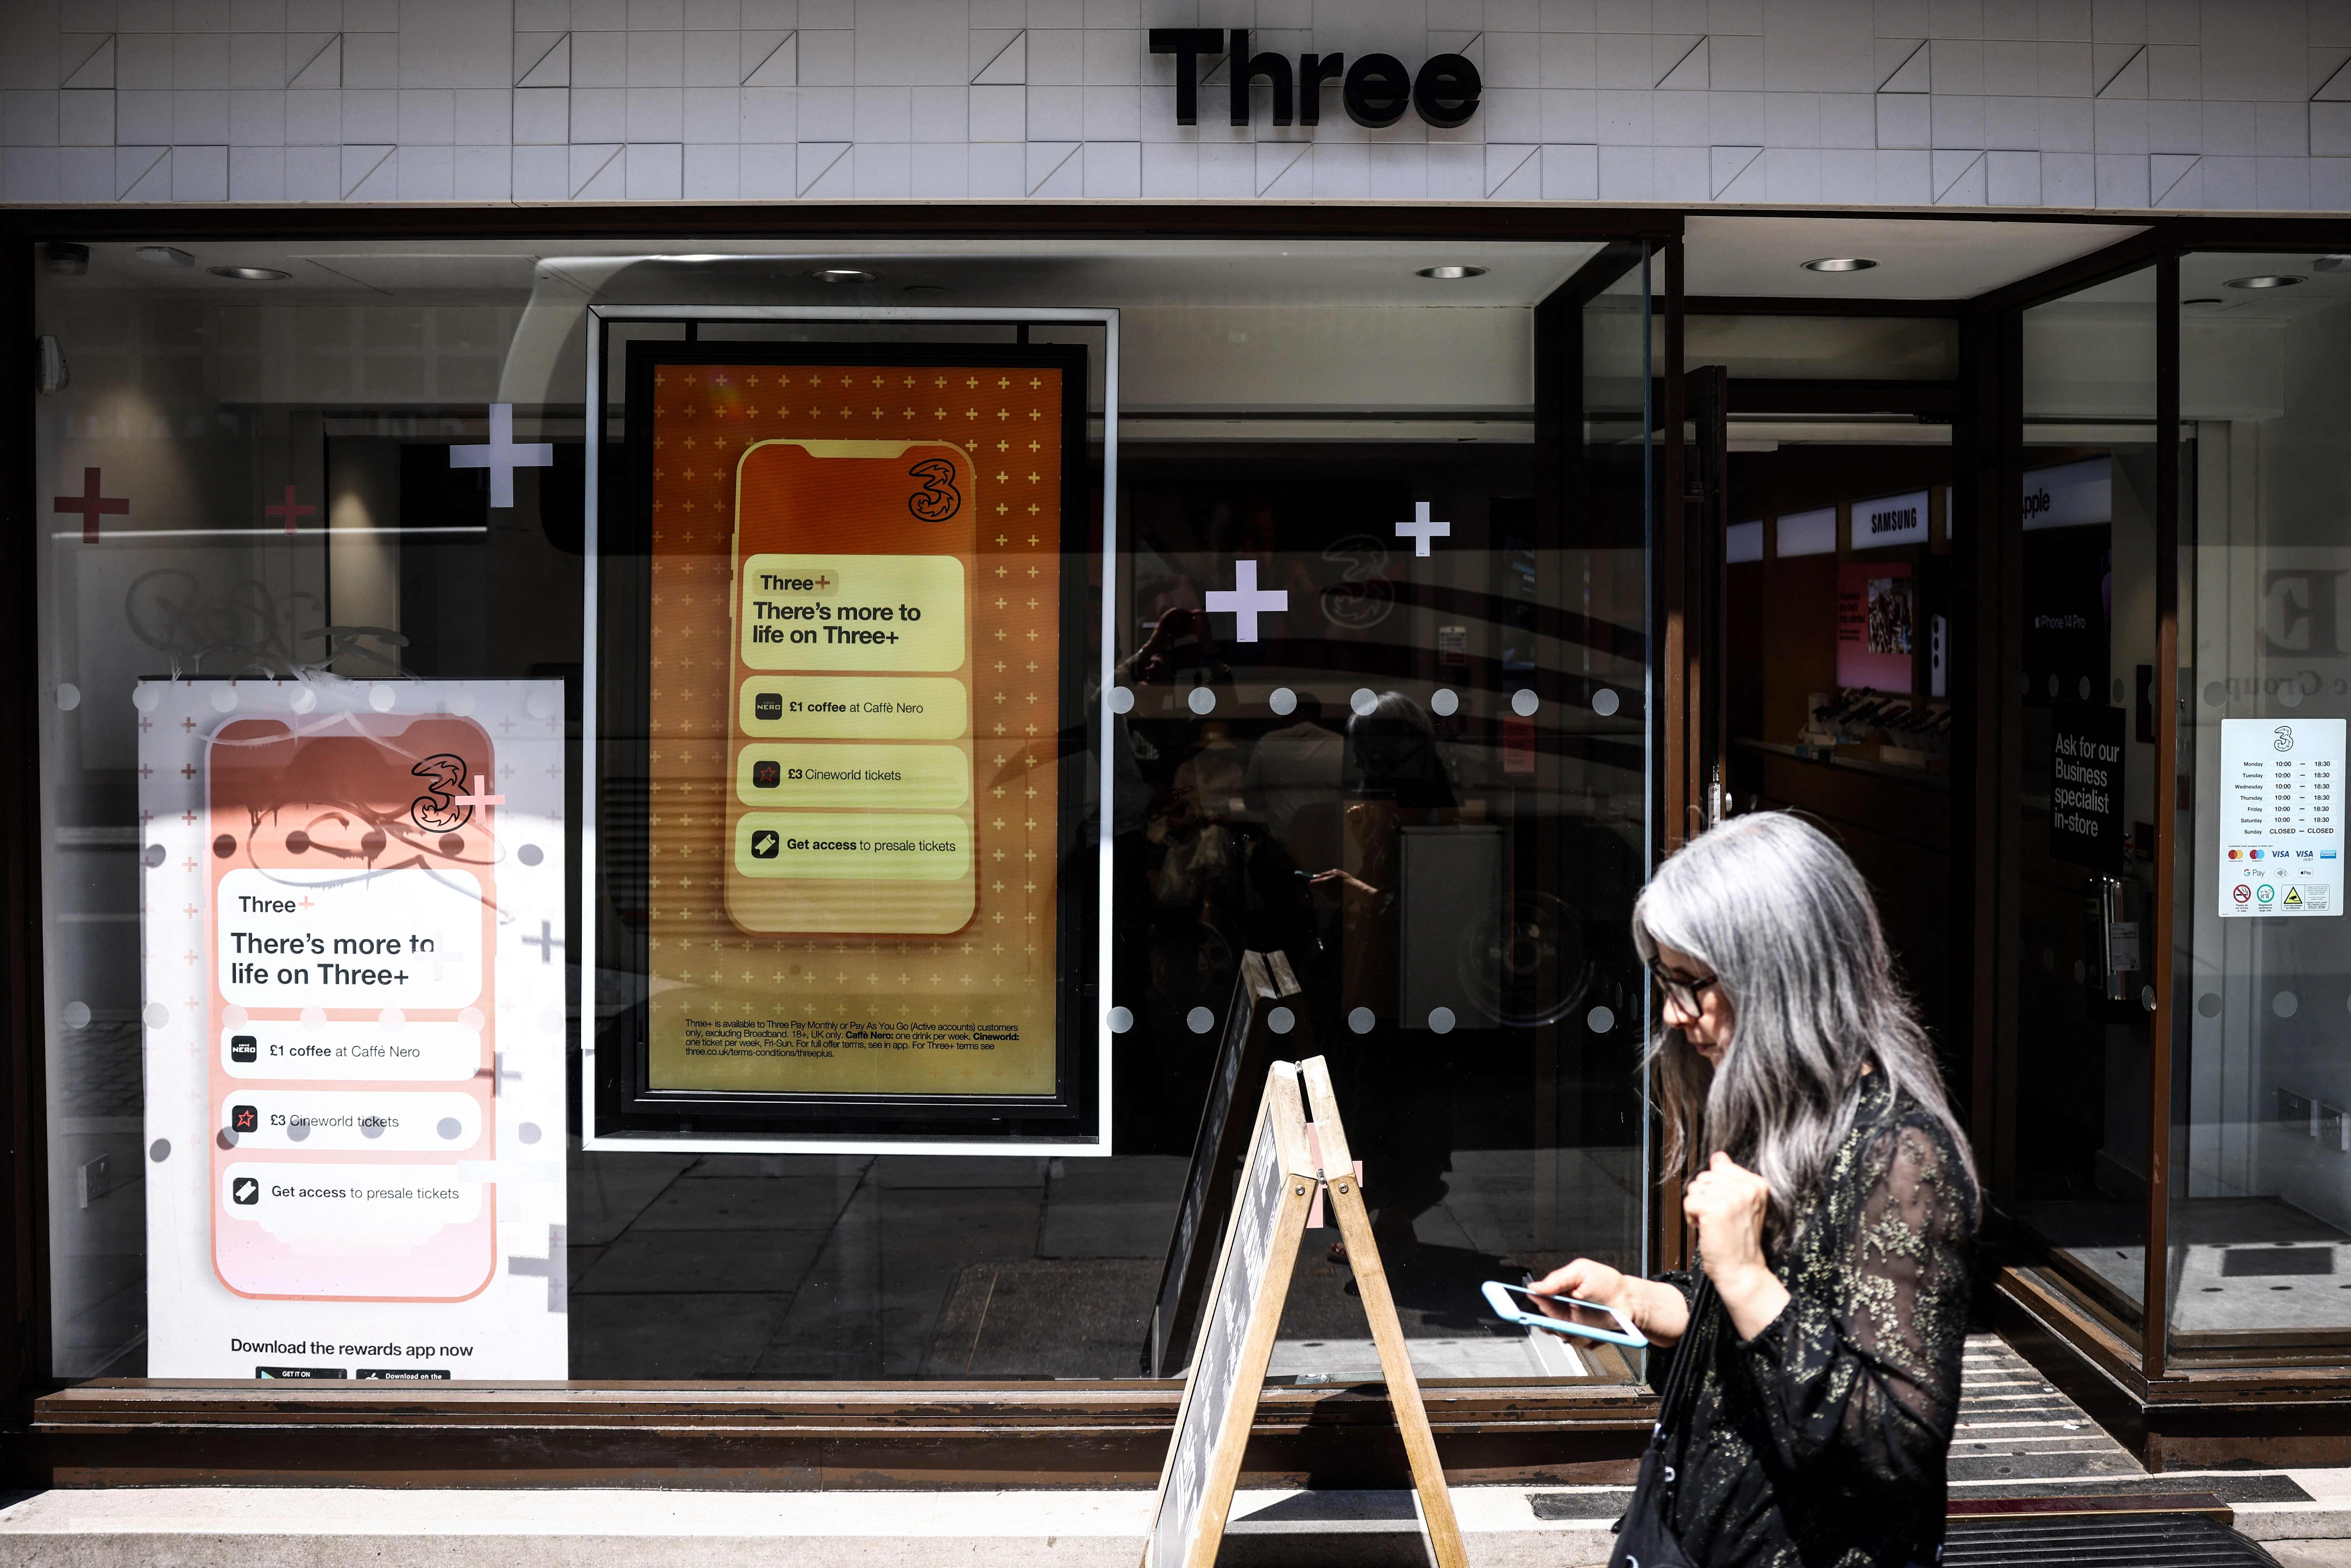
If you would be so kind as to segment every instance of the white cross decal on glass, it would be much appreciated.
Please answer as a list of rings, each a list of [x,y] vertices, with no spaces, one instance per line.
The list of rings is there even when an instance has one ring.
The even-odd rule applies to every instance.
[[[1206,596],[1207,610],[1212,613],[1232,612],[1237,616],[1236,641],[1242,643],[1258,642],[1258,617],[1262,613],[1287,610],[1287,591],[1257,589],[1258,562],[1244,559],[1235,562],[1236,588],[1232,591],[1210,590]]]
[[[452,797],[454,803],[470,807],[502,806],[506,803],[506,796],[488,792],[486,777],[475,774],[474,793],[469,794],[460,793]]]
[[[1411,538],[1415,543],[1415,556],[1425,559],[1430,555],[1430,542],[1432,538],[1449,538],[1451,527],[1448,521],[1432,520],[1430,502],[1416,502],[1416,517],[1411,521],[1398,521],[1395,526],[1397,538]]]
[[[477,445],[451,445],[450,465],[452,468],[486,468],[490,475],[490,506],[497,509],[513,507],[513,473],[517,467],[546,467],[553,465],[551,443],[516,444],[513,440],[513,406],[508,402],[488,406],[489,443]]]

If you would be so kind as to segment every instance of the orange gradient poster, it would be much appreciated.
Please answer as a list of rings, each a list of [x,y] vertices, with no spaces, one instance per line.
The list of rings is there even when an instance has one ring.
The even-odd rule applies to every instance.
[[[661,363],[650,374],[647,491],[650,550],[646,1085],[653,1091],[825,1096],[1050,1097],[1057,1089],[1063,519],[1066,368],[1045,364],[758,361],[744,353],[726,362]]]

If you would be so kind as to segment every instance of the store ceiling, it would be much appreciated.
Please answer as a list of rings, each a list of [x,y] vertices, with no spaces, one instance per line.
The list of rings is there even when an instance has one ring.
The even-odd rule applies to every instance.
[[[613,302],[1089,308],[1524,307],[1540,301],[1599,249],[1593,245],[1430,242],[1290,242],[1092,241],[894,243],[886,252],[841,244],[782,249],[774,243],[680,240],[653,255],[642,242],[301,243],[192,243],[183,247],[193,265],[165,267],[138,259],[130,245],[94,245],[86,287],[194,292],[221,300],[396,298],[413,302],[522,298],[537,285]],[[283,281],[254,283],[213,275],[214,267],[266,267],[290,273]],[[825,284],[809,276],[816,268],[847,265],[872,273],[872,283]],[[1483,267],[1481,276],[1443,282],[1417,276],[1421,268],[1443,266]]]
[[[1991,291],[2144,233],[2140,227],[2114,224],[1888,217],[1884,215],[1783,217],[1740,214],[1691,216],[1686,223],[1686,290],[1689,295],[1783,298],[1828,302],[1897,299],[1959,300]],[[1867,257],[1879,265],[1865,271],[1825,274],[1804,270],[1808,260],[1833,257]]]

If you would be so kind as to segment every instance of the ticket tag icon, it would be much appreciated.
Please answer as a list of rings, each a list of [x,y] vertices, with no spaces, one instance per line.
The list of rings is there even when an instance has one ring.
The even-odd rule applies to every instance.
[[[239,1206],[257,1206],[260,1194],[259,1183],[255,1177],[240,1176],[233,1179],[231,1196],[233,1203]]]
[[[773,860],[778,858],[780,849],[780,836],[774,830],[755,830],[750,838],[749,852],[752,858],[758,860]]]

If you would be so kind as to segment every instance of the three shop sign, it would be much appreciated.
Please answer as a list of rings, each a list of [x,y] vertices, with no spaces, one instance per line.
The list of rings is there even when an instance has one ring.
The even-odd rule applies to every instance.
[[[1229,124],[1247,127],[1251,121],[1251,87],[1261,78],[1270,85],[1273,123],[1279,126],[1320,124],[1323,85],[1336,81],[1343,110],[1355,124],[1374,129],[1394,125],[1411,109],[1430,127],[1452,128],[1463,125],[1476,113],[1483,83],[1474,63],[1459,54],[1443,53],[1429,57],[1415,73],[1391,54],[1300,54],[1294,68],[1289,57],[1272,52],[1249,53],[1249,29],[1152,28],[1148,36],[1151,53],[1176,56],[1176,116],[1178,125],[1196,125],[1202,59],[1228,58]]]

